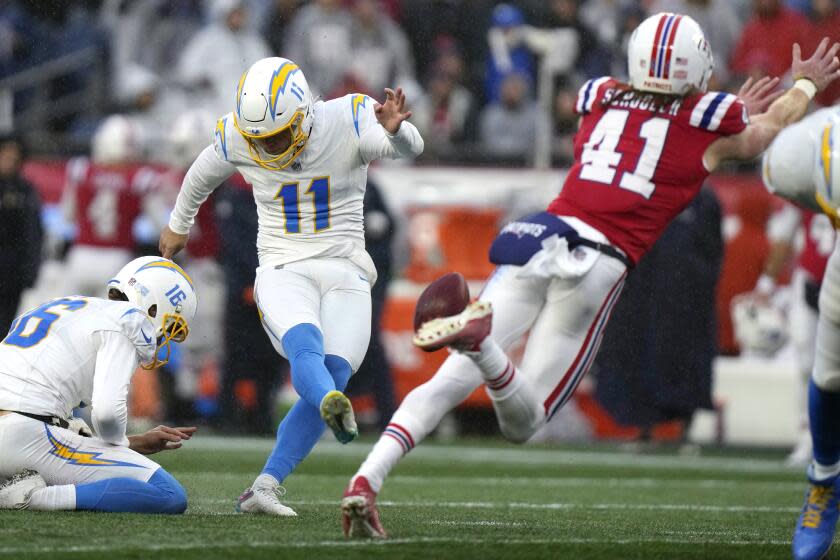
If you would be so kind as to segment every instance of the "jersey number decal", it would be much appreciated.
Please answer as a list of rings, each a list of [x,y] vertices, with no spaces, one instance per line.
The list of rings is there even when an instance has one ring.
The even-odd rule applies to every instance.
[[[50,328],[55,321],[60,319],[61,315],[48,310],[52,308],[62,308],[67,311],[75,311],[85,306],[87,302],[83,300],[61,298],[44,304],[21,316],[13,323],[10,331],[2,343],[27,349],[34,346],[43,340],[48,334]]]
[[[602,117],[593,130],[588,141],[584,146],[581,161],[583,165],[580,172],[581,179],[612,185],[622,156],[616,149],[629,117],[629,112],[625,110],[610,109]],[[663,151],[670,121],[663,118],[652,118],[644,123],[640,130],[640,137],[645,140],[645,145],[635,170],[631,173],[625,170],[617,187],[634,192],[648,199],[653,193],[655,186],[651,180]]]
[[[99,189],[87,209],[87,218],[91,224],[97,237],[107,239],[113,237],[116,232],[118,224],[118,192],[111,189]]]
[[[314,229],[315,233],[330,228],[330,186],[329,177],[313,178],[304,194],[311,196],[314,207],[315,224]],[[301,220],[299,206],[299,183],[284,183],[274,199],[282,199],[282,209],[285,220],[285,233],[300,233],[300,224]]]

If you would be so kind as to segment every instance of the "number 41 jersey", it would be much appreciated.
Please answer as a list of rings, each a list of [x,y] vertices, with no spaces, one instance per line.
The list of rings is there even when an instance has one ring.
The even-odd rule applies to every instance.
[[[580,90],[575,111],[581,115],[580,127],[575,139],[575,162],[568,175],[561,193],[547,209],[556,215],[576,217],[604,233],[612,244],[624,251],[636,263],[654,243],[671,220],[685,208],[698,192],[709,172],[703,161],[704,152],[717,138],[742,132],[749,122],[742,100],[731,94],[718,92],[700,93],[680,98],[659,107],[652,103],[652,96],[628,91],[629,86],[609,77],[587,81]]]

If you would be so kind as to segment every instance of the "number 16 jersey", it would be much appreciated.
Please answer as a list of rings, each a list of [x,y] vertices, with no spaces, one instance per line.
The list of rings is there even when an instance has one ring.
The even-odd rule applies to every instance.
[[[749,123],[744,103],[735,95],[719,92],[700,93],[678,98],[658,106],[652,102],[652,96],[628,90],[629,86],[609,77],[586,81],[577,98],[576,111],[582,118],[575,139],[575,162],[570,170],[561,192],[547,210],[557,215],[576,217],[602,232],[612,244],[624,251],[636,263],[651,247],[671,220],[683,210],[696,195],[708,173],[703,160],[706,149],[718,138],[742,132]]]

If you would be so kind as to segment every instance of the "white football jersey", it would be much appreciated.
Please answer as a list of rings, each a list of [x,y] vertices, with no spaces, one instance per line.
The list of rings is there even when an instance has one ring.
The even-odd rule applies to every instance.
[[[139,363],[150,363],[156,351],[155,328],[148,316],[131,303],[79,296],[70,296],[49,301],[15,318],[8,333],[0,344],[0,410],[16,411],[69,418],[74,407],[94,405],[94,428],[98,431],[95,412],[110,419],[124,415],[129,382]],[[123,433],[99,434],[104,439],[113,434],[114,444],[124,439],[124,419],[120,419]]]
[[[257,243],[261,266],[278,265],[313,257],[347,257],[367,272],[371,283],[375,282],[376,271],[364,247],[363,199],[366,187],[368,165],[375,159],[417,156],[423,151],[423,141],[415,127],[406,121],[402,123],[398,132],[392,136],[377,122],[373,108],[374,100],[362,94],[352,94],[333,100],[316,102],[313,106],[313,124],[307,144],[293,164],[282,170],[268,169],[261,166],[251,156],[249,145],[235,127],[232,113],[224,116],[217,122],[214,144],[202,153],[187,173],[170,221],[170,229],[177,233],[186,233],[192,224],[198,207],[216,186],[238,170],[252,187],[258,211],[259,229]]]
[[[816,185],[814,174],[818,172],[818,150],[820,143],[820,133],[827,122],[840,116],[838,108],[831,107],[816,111],[795,124],[787,127],[780,132],[765,152],[762,163],[762,174],[764,183],[768,190],[774,194],[817,212],[822,212],[815,198]]]

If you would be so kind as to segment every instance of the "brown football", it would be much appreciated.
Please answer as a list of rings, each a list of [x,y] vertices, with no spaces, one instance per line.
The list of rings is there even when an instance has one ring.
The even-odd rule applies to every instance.
[[[451,316],[461,313],[466,307],[470,300],[470,296],[467,282],[459,272],[451,272],[437,279],[427,286],[418,299],[414,316],[414,327],[415,331],[424,323],[435,318]]]

